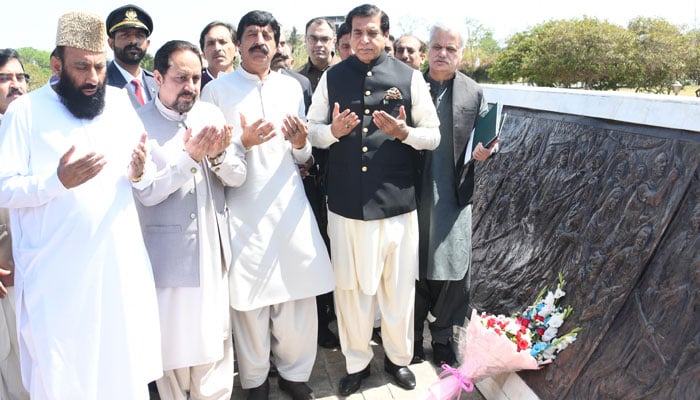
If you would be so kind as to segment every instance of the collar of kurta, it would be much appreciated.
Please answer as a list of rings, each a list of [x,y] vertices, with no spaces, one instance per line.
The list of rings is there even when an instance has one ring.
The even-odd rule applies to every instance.
[[[261,79],[259,75],[247,72],[241,65],[240,67],[234,70],[234,71],[239,73],[242,77],[248,80],[258,82],[260,81],[264,82],[268,80],[273,75],[271,70],[268,70],[268,73]]]
[[[168,108],[163,104],[157,95],[154,101],[156,107],[163,117],[169,120],[179,122],[184,122],[187,118],[187,113],[179,113],[178,111],[172,110]]]

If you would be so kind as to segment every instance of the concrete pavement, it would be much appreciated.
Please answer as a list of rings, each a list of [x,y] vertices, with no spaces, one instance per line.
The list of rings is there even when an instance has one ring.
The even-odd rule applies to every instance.
[[[384,372],[384,353],[381,345],[372,342],[374,357],[371,363],[371,376],[363,381],[360,391],[348,397],[349,400],[422,399],[427,393],[428,386],[437,380],[441,369],[434,366],[428,361],[418,364],[409,366],[416,376],[417,385],[415,389],[411,391],[404,390],[393,383],[392,377]],[[315,364],[309,383],[315,394],[317,399],[344,399],[338,393],[339,380],[345,375],[345,367],[344,358],[340,350],[330,350],[319,347]],[[279,389],[276,376],[270,378],[270,400],[285,399],[291,398]],[[232,399],[245,399],[247,395],[246,391],[242,390],[236,373],[234,388]],[[461,400],[485,400],[475,387],[474,393],[462,393]],[[432,359],[432,350],[427,339],[424,346],[428,360]]]

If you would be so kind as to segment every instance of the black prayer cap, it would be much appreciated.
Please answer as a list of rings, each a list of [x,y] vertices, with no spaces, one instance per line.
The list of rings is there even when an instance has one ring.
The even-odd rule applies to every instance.
[[[106,20],[106,28],[108,36],[114,37],[115,32],[120,29],[130,27],[144,29],[149,37],[153,30],[153,24],[150,15],[136,5],[128,4],[112,11],[108,16]]]

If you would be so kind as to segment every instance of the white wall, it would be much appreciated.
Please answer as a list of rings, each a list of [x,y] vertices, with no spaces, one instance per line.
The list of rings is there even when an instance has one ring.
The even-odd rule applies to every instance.
[[[700,132],[700,98],[685,96],[642,94],[626,92],[594,91],[575,89],[559,89],[509,85],[486,85],[482,85],[486,99],[491,103],[499,102],[506,106],[512,106],[606,119],[639,124]]]

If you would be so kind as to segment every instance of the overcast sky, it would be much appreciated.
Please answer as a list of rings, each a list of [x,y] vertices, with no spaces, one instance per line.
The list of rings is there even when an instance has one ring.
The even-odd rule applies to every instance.
[[[696,26],[698,0],[640,0],[631,2],[619,0],[541,0],[525,1],[521,0],[435,1],[384,0],[372,2],[389,14],[393,34],[401,34],[405,28],[413,28],[417,35],[425,39],[427,27],[438,18],[451,23],[461,23],[468,18],[476,20],[485,27],[492,30],[496,39],[502,42],[510,35],[552,19],[569,19],[586,15],[624,26],[632,19],[638,16],[663,18],[676,25]],[[301,34],[307,20],[315,16],[344,15],[362,1],[334,0],[317,1],[289,0],[257,0],[253,1],[197,0],[193,1],[171,0],[135,0],[132,4],[137,4],[148,12],[154,20],[154,28],[149,51],[152,55],[168,39],[182,39],[198,43],[199,34],[204,25],[213,20],[221,20],[229,22],[236,26],[240,17],[252,9],[269,10],[286,29],[296,28]],[[42,50],[53,50],[58,17],[66,11],[90,11],[106,17],[111,10],[128,3],[114,0],[41,0],[35,1],[9,0],[3,2],[0,29],[0,47],[32,47]],[[407,4],[420,4],[413,7]]]

